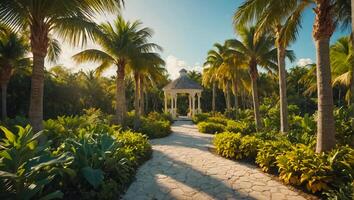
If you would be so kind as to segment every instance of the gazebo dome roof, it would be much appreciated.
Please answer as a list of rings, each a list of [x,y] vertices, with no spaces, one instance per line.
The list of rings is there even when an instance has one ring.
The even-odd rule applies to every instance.
[[[181,70],[180,71],[180,77],[171,82],[162,89],[165,90],[176,90],[180,89],[185,90],[189,89],[196,90],[203,90],[202,86],[187,76],[187,70],[183,69]]]

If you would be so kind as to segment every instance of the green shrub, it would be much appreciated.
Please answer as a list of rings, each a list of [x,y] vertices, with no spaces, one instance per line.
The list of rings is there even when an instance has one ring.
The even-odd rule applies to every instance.
[[[18,133],[13,133],[4,127],[0,127],[5,136],[5,137],[0,144],[1,148],[0,153],[1,157],[0,162],[0,195],[2,199],[55,199],[63,197],[63,193],[59,190],[50,189],[46,188],[49,184],[53,182],[55,178],[72,170],[66,168],[71,162],[73,158],[69,154],[65,152],[54,157],[49,150],[49,144],[40,145],[37,140],[39,137],[43,136],[43,132],[41,132],[34,134],[31,127],[29,125],[24,128],[18,125]]]
[[[262,144],[259,145],[258,154],[257,152],[256,162],[261,168],[264,172],[267,172],[272,169],[276,167],[276,157],[285,153],[291,149],[291,143],[287,140],[280,140],[278,141],[266,141]]]
[[[15,127],[16,126],[18,125],[24,127],[28,125],[29,123],[29,119],[24,116],[16,116],[16,117],[11,119],[9,118],[8,117],[5,121],[1,121],[1,125],[2,125],[8,128],[10,131],[15,132],[17,131]],[[0,137],[1,139],[1,135]]]
[[[64,179],[60,184],[65,192],[65,198],[69,199],[78,196],[84,199],[109,198],[105,198],[99,195],[105,193],[110,193],[119,197],[133,179],[137,167],[151,156],[151,147],[146,137],[141,134],[128,131],[128,132],[117,133],[113,134],[105,132],[91,132],[83,129],[81,134],[77,137],[67,139],[58,149],[55,153],[59,155],[63,152],[71,152],[74,157],[74,161],[69,167],[77,172],[76,176]]]
[[[264,129],[267,130],[279,130],[280,128],[280,113],[279,106],[270,107],[268,107],[272,105],[267,105],[265,109],[266,114],[262,115],[263,117],[264,115],[263,119]],[[263,105],[260,107],[264,106],[266,105]]]
[[[226,109],[224,113],[225,116],[229,119],[235,120],[237,119],[239,110],[238,110],[234,108],[230,109]]]
[[[142,118],[142,124],[141,128],[137,130],[137,131],[146,135],[151,139],[154,138],[159,138],[168,136],[171,132],[171,126],[170,122],[165,120],[160,121],[156,121]]]
[[[254,123],[248,123],[244,121],[240,121],[228,120],[227,122],[226,131],[237,133],[248,134],[255,132],[255,130]]]
[[[216,134],[215,139],[214,137],[213,144],[215,145],[216,151],[218,154],[224,157],[234,159],[243,159],[245,158],[250,159],[254,159],[257,153],[257,147],[260,141],[255,137],[253,136],[248,136],[242,137],[240,133],[224,132],[225,133]]]
[[[207,122],[209,122],[221,124],[225,126],[227,125],[228,120],[223,117],[209,117],[207,120]]]
[[[330,190],[329,191],[324,193],[324,194],[327,198],[325,199],[330,200],[353,200],[354,198],[354,180],[353,182],[345,184],[343,184],[343,183],[338,186],[338,188]]]
[[[336,129],[336,138],[338,143],[344,145],[352,145],[353,147],[354,135],[354,130],[352,126],[352,122],[351,109],[339,108],[340,109],[335,109],[334,113]]]
[[[132,129],[134,126],[135,113],[136,112],[133,111],[129,112],[125,115],[123,123],[123,127],[125,128]]]
[[[150,112],[147,117],[149,120],[154,121],[170,121],[168,122],[173,123],[173,119],[171,114],[167,113],[166,113]]]
[[[254,136],[247,135],[241,138],[241,144],[239,148],[241,150],[239,150],[242,157],[240,158],[255,159],[256,156],[258,151],[258,146],[260,142],[260,140]]]
[[[136,164],[136,167],[151,157],[152,153],[152,149],[147,137],[141,134],[136,133],[129,131],[124,131],[126,132],[118,133],[116,136],[118,142],[124,151],[128,152],[132,156],[128,159]]]
[[[225,133],[216,134],[214,138],[213,143],[215,147],[216,153],[224,157],[234,159],[238,159],[242,158],[242,157],[240,153],[239,148],[241,144],[241,134],[239,133],[223,132]]]
[[[280,155],[276,158],[278,167],[280,172],[279,177],[282,180],[287,184],[300,185],[306,185],[307,190],[311,191],[314,193],[319,191],[328,190],[330,182],[332,182],[334,177],[333,176],[330,164],[327,159],[326,155],[324,153],[320,154],[315,153],[314,150],[307,146],[302,144],[298,144],[293,147],[291,151],[289,151],[282,155]]]
[[[267,141],[268,140],[273,140],[271,141],[277,140],[286,139],[284,135],[281,134],[277,131],[261,131],[263,132],[258,132],[254,134],[258,139]]]
[[[193,123],[198,124],[199,122],[203,122],[207,120],[210,115],[209,113],[197,113],[199,114],[195,114],[192,118]]]
[[[328,154],[328,160],[334,173],[336,176],[335,183],[332,185],[338,185],[344,182],[352,182],[354,179],[354,149],[349,147],[350,146],[338,146],[338,147],[334,149],[330,152]]]
[[[316,121],[314,120],[314,116],[310,116],[306,113],[303,117],[301,116],[293,115],[289,117],[290,130],[287,135],[287,138],[293,143],[299,143],[308,145],[313,146],[315,143],[316,126]]]
[[[136,121],[136,117],[134,112],[129,112],[126,116],[124,120],[123,127],[127,130],[133,130],[137,132],[139,132],[146,135],[151,139],[155,138],[159,138],[168,136],[171,132],[171,125],[172,117],[168,114],[160,114],[156,112],[154,112],[150,113],[147,117],[140,117],[140,126],[135,128],[134,123],[135,119]]]
[[[210,122],[201,122],[197,124],[199,132],[204,133],[212,134],[219,133],[223,132],[225,130],[225,126],[222,124]]]

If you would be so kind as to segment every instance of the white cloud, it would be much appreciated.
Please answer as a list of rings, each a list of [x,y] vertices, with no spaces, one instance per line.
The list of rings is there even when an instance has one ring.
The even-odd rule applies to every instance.
[[[307,65],[315,63],[311,60],[313,59],[307,58],[302,58],[298,60],[297,65],[302,67]]]
[[[179,77],[179,71],[184,68],[185,69],[189,71],[194,70],[201,72],[202,70],[201,64],[197,62],[192,66],[187,64],[187,62],[172,55],[168,55],[166,59],[166,68],[169,74],[171,79],[175,79]]]

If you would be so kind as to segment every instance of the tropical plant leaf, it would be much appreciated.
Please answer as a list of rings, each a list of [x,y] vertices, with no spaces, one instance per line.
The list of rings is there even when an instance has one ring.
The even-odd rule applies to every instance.
[[[45,200],[58,199],[62,199],[64,195],[61,191],[57,190],[57,191],[51,193],[45,196],[40,198],[39,200]]]
[[[98,169],[94,169],[90,167],[85,167],[81,169],[81,171],[86,180],[95,188],[96,188],[101,184],[102,184],[104,178],[104,174],[102,170]]]

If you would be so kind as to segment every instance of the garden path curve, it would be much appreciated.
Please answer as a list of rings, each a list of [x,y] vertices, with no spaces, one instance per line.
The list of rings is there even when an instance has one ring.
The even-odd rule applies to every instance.
[[[276,200],[287,199],[295,200],[306,199],[305,197],[274,179],[271,176],[261,172],[257,167],[243,163],[237,162],[220,157],[210,152],[208,148],[211,147],[211,140],[213,136],[199,133],[195,125],[188,121],[176,121],[172,127],[173,133],[168,137],[160,139],[155,139],[151,141],[153,149],[153,158],[140,167],[136,175],[136,179],[131,185],[123,198],[127,200],[133,200],[194,199],[198,200],[211,199],[272,199]]]

